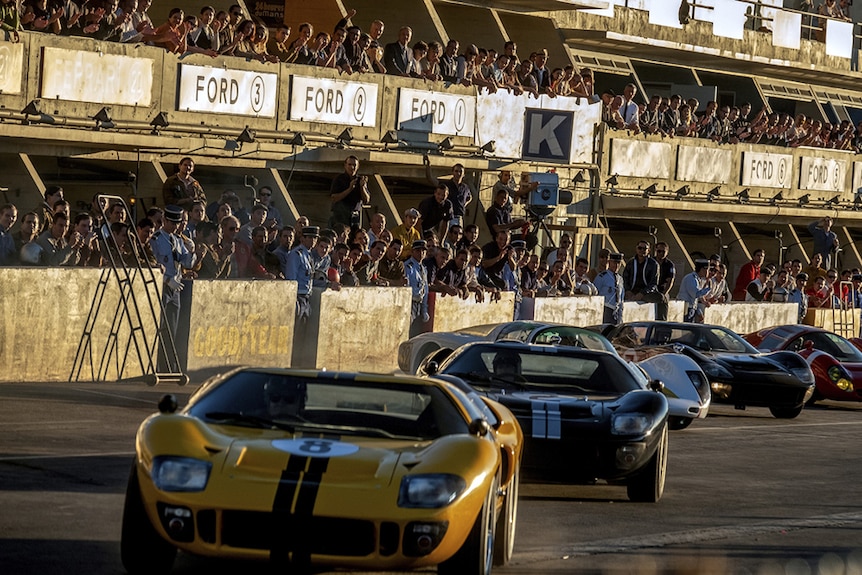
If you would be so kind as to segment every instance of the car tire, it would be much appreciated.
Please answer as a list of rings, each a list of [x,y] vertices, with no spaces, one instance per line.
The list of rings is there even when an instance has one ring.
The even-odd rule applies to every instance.
[[[770,407],[769,409],[772,414],[775,418],[782,419],[792,419],[797,417],[802,411],[804,406],[802,405],[795,407]]]
[[[133,464],[127,488],[122,523],[120,552],[123,565],[130,575],[142,575],[167,573],[171,571],[178,550],[162,538],[152,525],[143,504],[136,466]]]
[[[513,553],[517,520],[520,474],[520,468],[517,467],[507,489],[501,512],[497,520],[494,544],[494,566],[502,566],[508,564]]]
[[[627,495],[632,502],[658,502],[663,494],[666,476],[668,447],[668,428],[665,424],[656,452],[641,472],[630,479],[627,484]]]
[[[685,429],[690,426],[694,418],[682,417],[672,417],[668,419],[668,425],[669,429],[674,430],[681,430]]]
[[[437,570],[439,575],[490,575],[492,569],[494,556],[496,527],[495,504],[500,481],[495,477],[476,520],[466,540],[460,549],[449,559],[439,564]]]

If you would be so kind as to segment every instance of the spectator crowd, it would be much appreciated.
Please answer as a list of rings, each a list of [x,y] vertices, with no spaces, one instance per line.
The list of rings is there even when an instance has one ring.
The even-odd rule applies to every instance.
[[[523,180],[516,186],[510,172],[502,170],[492,192],[494,200],[484,214],[491,237],[483,241],[477,224],[464,224],[464,213],[473,196],[460,164],[453,165],[451,174],[434,176],[428,165],[426,173],[435,186],[432,194],[403,212],[403,223],[389,227],[384,213],[373,213],[367,228],[360,225],[359,210],[368,200],[367,179],[358,175],[359,159],[349,155],[342,172],[331,181],[329,226],[322,230],[301,215],[293,225],[286,224],[272,201],[272,189],[265,186],[256,191],[253,205],[246,210],[235,193],[228,191],[211,203],[194,175],[194,160],[184,157],[162,188],[164,208],[155,206],[134,223],[124,204],[96,196],[90,210],[73,214],[60,186],[47,187],[41,208],[24,214],[16,231],[18,212],[13,204],[0,205],[0,265],[157,267],[164,273],[164,304],[177,316],[182,280],[234,278],[285,279],[298,281],[298,318],[304,321],[310,316],[309,297],[314,288],[338,290],[360,286],[410,286],[413,295],[412,330],[417,334],[428,320],[428,293],[493,302],[504,292],[513,292],[517,319],[522,298],[597,295],[605,299],[605,322],[619,323],[625,301],[655,303],[657,319],[667,319],[670,292],[677,278],[667,242],[638,241],[635,256],[624,262],[623,255],[602,249],[595,264],[574,254],[571,236],[563,233],[558,246],[536,246],[528,219],[512,215],[532,186]],[[731,301],[782,301],[799,303],[801,319],[809,308],[862,307],[862,270],[833,268],[838,240],[828,217],[809,225],[815,250],[807,269],[800,260],[785,261],[782,267],[766,263],[764,250],[758,248],[730,285],[726,267],[717,255],[696,262],[694,271],[680,280],[677,299],[684,301],[686,321],[702,321],[706,307]]]

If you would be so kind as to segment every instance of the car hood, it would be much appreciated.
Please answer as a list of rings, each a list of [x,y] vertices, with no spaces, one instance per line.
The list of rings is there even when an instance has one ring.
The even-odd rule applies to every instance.
[[[786,371],[780,365],[766,357],[747,354],[725,353],[718,353],[706,352],[705,355],[732,369],[752,371]]]

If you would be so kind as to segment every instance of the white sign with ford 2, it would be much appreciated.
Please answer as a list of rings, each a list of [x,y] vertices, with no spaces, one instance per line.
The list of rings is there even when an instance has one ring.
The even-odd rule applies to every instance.
[[[177,107],[178,111],[193,111],[263,117],[271,118],[275,116],[278,96],[278,74],[189,65],[182,64],[181,68]]]
[[[377,118],[378,85],[370,83],[320,78],[313,78],[294,75],[292,79],[289,119],[295,121],[318,122],[352,126],[375,127]]]
[[[474,137],[476,110],[476,100],[474,96],[443,93],[432,91],[401,88],[399,92],[398,113],[398,129],[420,132],[446,135]]]

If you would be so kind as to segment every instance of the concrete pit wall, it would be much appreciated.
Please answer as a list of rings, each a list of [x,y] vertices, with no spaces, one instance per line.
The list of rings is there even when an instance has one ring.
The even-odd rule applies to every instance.
[[[88,381],[136,377],[144,374],[137,349],[145,365],[156,358],[153,354],[156,325],[146,303],[146,293],[139,277],[133,283],[135,295],[141,310],[141,330],[135,330],[138,347],[130,337],[129,323],[121,307],[118,283],[108,270],[86,268],[3,268],[0,272],[0,363],[0,382],[67,381],[74,372],[73,380]],[[90,316],[103,272],[107,281],[97,314]],[[154,286],[161,286],[161,274],[156,273],[156,283],[149,285],[150,295],[156,303],[159,296]],[[90,338],[81,339],[86,325],[90,327]],[[109,337],[117,317],[116,337]],[[76,356],[82,343],[81,361],[76,363]]]
[[[186,357],[189,373],[248,365],[314,367],[335,370],[390,372],[397,369],[397,348],[409,335],[411,292],[409,288],[345,288],[340,291],[316,292],[311,299],[313,314],[304,330],[295,324],[295,282],[232,280],[208,281],[187,282],[185,310],[188,331],[178,337],[177,346],[181,357]],[[0,348],[1,382],[68,381],[74,365],[81,366],[79,380],[84,381],[137,377],[144,373],[129,335],[128,323],[121,311],[116,280],[109,278],[99,313],[94,320],[86,361],[76,363],[76,355],[94,299],[102,269],[6,268],[0,270]],[[733,303],[707,307],[706,320],[743,333],[796,321],[795,304]],[[502,301],[492,304],[447,297],[436,300],[435,331],[453,330],[472,325],[509,321],[514,300],[506,293]],[[521,306],[533,306],[534,319],[583,326],[601,323],[603,298],[593,297],[525,299]],[[143,283],[134,282],[136,298],[144,310],[143,332],[153,341],[156,327],[147,309]],[[626,321],[654,318],[653,306],[627,302]],[[832,310],[816,310],[811,317],[829,330]],[[680,319],[682,302],[671,301],[669,319]],[[109,346],[112,323],[119,316],[117,346]],[[853,335],[859,331],[859,312],[855,313]],[[160,276],[150,292],[155,298]]]
[[[438,332],[452,331],[473,326],[500,323],[512,320],[514,308],[514,293],[510,292],[501,293],[501,299],[495,302],[486,297],[484,302],[478,303],[472,296],[465,300],[459,298],[436,293],[429,294],[429,312],[432,317],[433,331]]]
[[[188,312],[188,338],[177,343],[180,356],[187,349],[187,371],[192,372],[215,368],[227,368],[243,365],[258,365],[289,368],[294,347],[295,315],[297,284],[291,281],[213,280],[197,280],[186,283],[186,289],[191,291]]]

